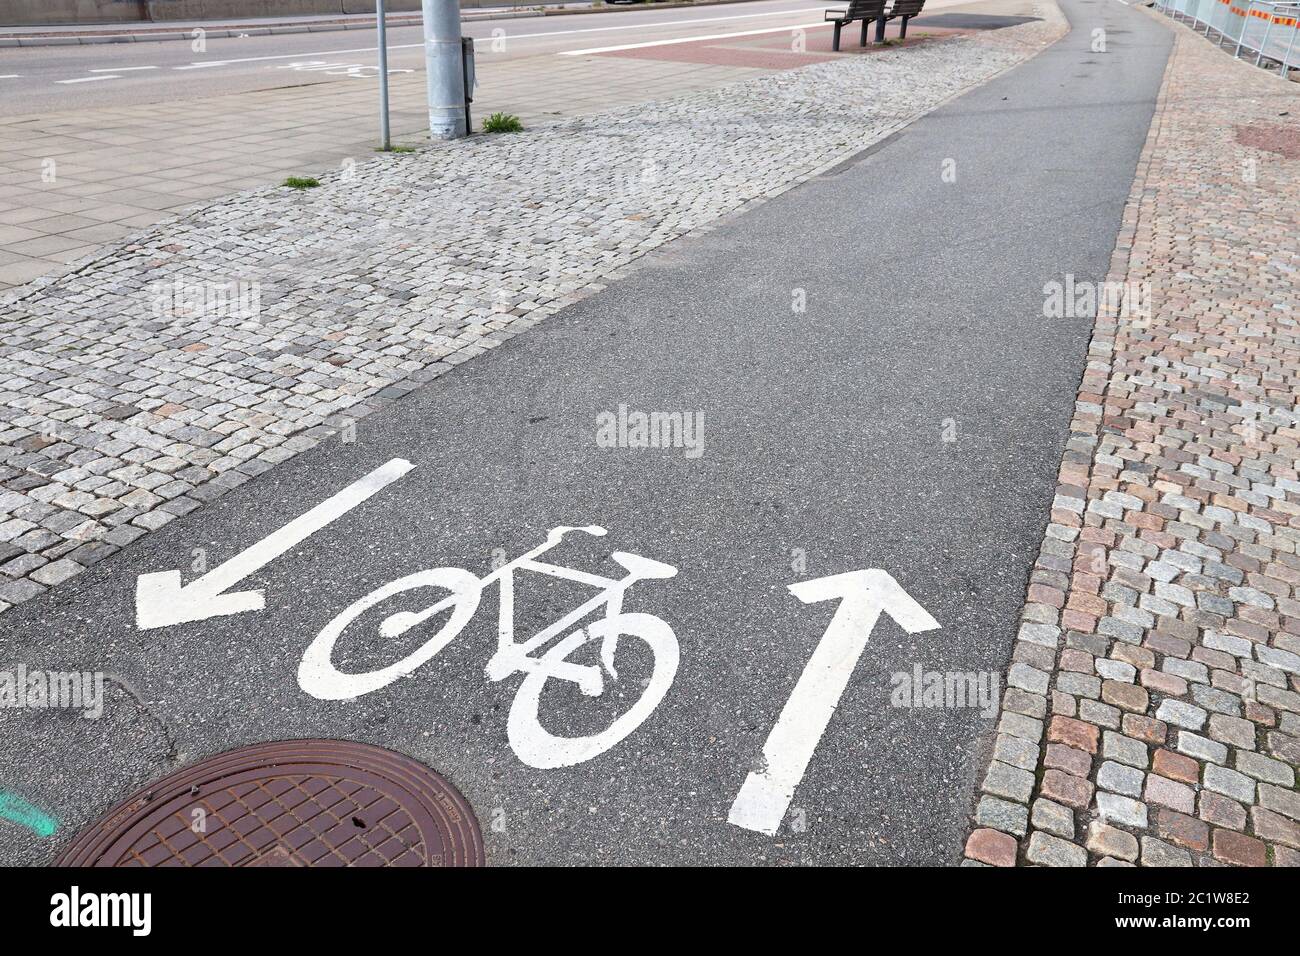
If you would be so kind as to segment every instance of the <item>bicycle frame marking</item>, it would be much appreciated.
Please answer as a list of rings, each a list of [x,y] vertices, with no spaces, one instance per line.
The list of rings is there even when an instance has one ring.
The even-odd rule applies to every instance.
[[[673,681],[678,661],[678,645],[670,627],[654,615],[622,613],[625,592],[639,580],[674,577],[677,568],[627,552],[613,552],[611,557],[629,572],[625,577],[615,579],[536,560],[576,530],[598,537],[606,535],[605,528],[560,526],[549,530],[546,541],[481,578],[459,568],[443,567],[414,573],[370,592],[333,619],[306,649],[297,674],[301,688],[318,699],[347,700],[373,692],[416,670],[454,640],[475,613],[484,590],[494,582],[500,585],[497,648],[484,669],[488,679],[496,683],[518,672],[525,675],[511,708],[507,731],[516,752],[525,762],[538,767],[566,766],[592,757],[614,745],[648,717]],[[558,679],[575,683],[584,695],[596,698],[606,690],[603,670],[617,681],[614,659],[620,636],[637,636],[650,645],[655,663],[653,674],[636,703],[603,733],[577,738],[556,737],[542,728],[536,714],[545,680]],[[334,646],[345,629],[365,611],[403,591],[439,585],[452,593],[419,612],[402,611],[386,616],[380,627],[381,636],[395,638],[450,608],[451,617],[430,639],[402,660],[373,672],[348,674],[335,669],[331,659]],[[516,643],[514,623],[514,573],[521,569],[593,586],[600,592],[526,640]],[[576,664],[565,659],[575,650],[595,638],[601,640],[600,665]],[[603,617],[567,635],[535,657],[531,655],[602,606],[607,608]]]

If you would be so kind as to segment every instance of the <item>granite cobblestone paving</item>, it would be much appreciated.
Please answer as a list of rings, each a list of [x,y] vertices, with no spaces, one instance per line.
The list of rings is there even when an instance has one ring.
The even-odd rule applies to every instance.
[[[484,137],[348,166],[306,191],[270,187],[211,203],[100,252],[66,275],[38,280],[0,296],[0,611],[33,597],[324,439],[345,440],[365,415],[509,338],[607,283],[652,249],[809,178],[968,88],[1030,56],[1065,31],[1054,7],[1041,20],[979,36],[954,38],[757,77],[739,84],[548,125],[514,136]],[[1006,800],[1025,803],[1033,775],[1009,766]],[[1250,577],[1233,582],[1272,602],[1285,581]],[[1269,675],[1281,673],[1282,658],[1259,665]]]
[[[1172,25],[1177,37],[1111,265],[1110,282],[1148,284],[1150,312],[1102,310],[1097,319],[1045,539],[1033,570],[996,737],[965,854],[968,865],[1123,866],[1300,865],[1300,378],[1300,250],[1296,245],[1296,209],[1300,208],[1300,115],[1295,87],[1226,55],[1192,32]],[[1012,738],[1033,743],[1034,759],[998,746]]]

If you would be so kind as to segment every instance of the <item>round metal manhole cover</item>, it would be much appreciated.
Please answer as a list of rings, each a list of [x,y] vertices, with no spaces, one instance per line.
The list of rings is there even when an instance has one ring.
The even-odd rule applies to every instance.
[[[450,783],[423,765],[397,753],[366,744],[329,740],[297,740],[258,744],[223,753],[176,772],[137,792],[75,838],[57,865],[102,867],[169,866],[474,866],[484,863],[481,832],[469,803]]]

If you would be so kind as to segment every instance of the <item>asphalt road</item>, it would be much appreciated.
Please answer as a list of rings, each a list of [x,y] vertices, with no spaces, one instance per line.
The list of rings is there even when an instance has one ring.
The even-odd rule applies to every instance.
[[[1159,84],[1171,34],[1115,0],[1063,0],[1074,31],[1032,61],[940,109],[839,169],[650,257],[637,272],[360,423],[354,443],[333,442],[293,460],[0,619],[0,665],[107,671],[115,677],[104,717],[0,709],[0,789],[18,793],[62,821],[51,840],[0,822],[0,860],[47,861],[82,824],[149,779],[206,755],[254,741],[297,736],[347,737],[395,748],[429,763],[458,785],[480,814],[490,863],[952,863],[959,859],[980,759],[994,724],[976,710],[891,707],[891,674],[913,670],[1004,672],[1028,573],[1045,524],[1090,327],[1086,320],[1043,318],[1043,285],[1073,272],[1078,281],[1103,278]],[[587,761],[546,770],[511,743],[508,720],[521,676],[485,677],[497,640],[497,587],[492,587],[458,638],[408,676],[350,700],[319,700],[299,687],[299,661],[333,617],[377,587],[424,569],[451,566],[479,574],[540,544],[553,526],[603,525],[606,538],[575,534],[543,560],[618,577],[613,550],[672,564],[677,576],[633,585],[623,610],[660,617],[673,630],[681,661],[661,703],[618,744]],[[774,836],[728,823],[729,810],[750,771],[774,771],[763,746],[836,612],[837,602],[803,603],[788,586],[861,569],[885,570],[941,627],[912,634],[882,616],[855,667]],[[264,588],[266,609],[140,631],[133,597],[138,575],[179,568],[188,582],[198,548],[215,567],[387,461],[402,458],[415,468],[233,588]],[[555,736],[595,734],[638,700],[652,671],[646,644],[626,636],[617,649],[618,678],[594,698],[553,677],[540,693],[541,723]],[[390,638],[378,636],[388,613],[425,608],[447,592],[428,586],[384,602],[344,630],[330,660],[346,673],[378,671],[414,651],[446,616]],[[618,409],[703,413],[702,451],[600,447],[597,416]],[[520,570],[513,617],[519,638],[536,633],[593,592],[566,582],[527,586]],[[1093,28],[1107,30],[1108,53],[1090,52]],[[945,159],[956,160],[956,182],[942,181]],[[569,660],[595,663],[591,644]],[[807,311],[791,310],[802,289]]]
[[[0,111],[11,114],[168,102],[230,93],[329,82],[374,83],[377,37],[373,29],[333,32],[208,39],[203,53],[193,52],[187,42],[170,42],[0,49]],[[664,9],[625,7],[611,13],[472,21],[462,24],[463,35],[476,37],[476,58],[480,69],[490,70],[494,63],[530,56],[552,56],[562,51],[694,36],[708,36],[820,23],[826,5],[806,0],[759,0],[747,3]],[[421,26],[403,26],[388,30],[389,71],[424,71]],[[953,7],[969,0],[929,0],[927,10]]]

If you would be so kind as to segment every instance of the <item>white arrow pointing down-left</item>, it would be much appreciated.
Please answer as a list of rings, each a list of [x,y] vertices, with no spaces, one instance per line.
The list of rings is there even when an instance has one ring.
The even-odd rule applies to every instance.
[[[137,625],[139,629],[152,629],[219,616],[259,610],[265,607],[264,593],[261,589],[231,593],[227,590],[410,471],[415,465],[403,459],[392,459],[272,534],[187,585],[182,585],[180,571],[175,570],[145,574],[138,577],[136,591]]]

